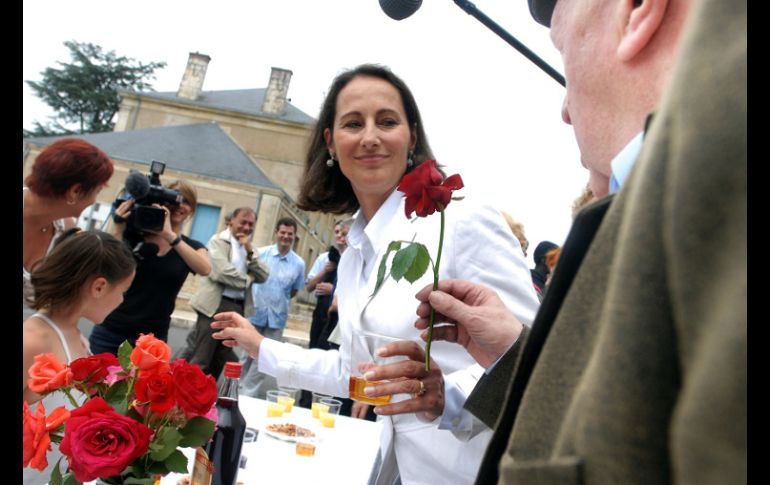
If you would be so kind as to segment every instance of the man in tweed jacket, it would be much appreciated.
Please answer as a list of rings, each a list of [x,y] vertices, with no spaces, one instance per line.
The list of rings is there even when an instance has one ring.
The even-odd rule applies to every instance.
[[[495,431],[477,478],[477,484],[665,484],[669,483],[730,484],[747,482],[747,239],[746,0],[703,0],[695,2],[676,0],[530,0],[530,9],[537,21],[552,28],[552,38],[564,57],[568,90],[562,117],[573,124],[598,200],[580,212],[565,243],[549,290],[530,331],[501,309],[491,291],[463,281],[443,281],[437,293],[423,288],[417,298],[429,302],[453,324],[435,333],[438,338],[460,342],[489,369],[464,406]],[[643,130],[645,114],[655,110],[639,154],[616,194],[606,196],[615,172],[602,143],[616,153],[635,132]],[[602,113],[601,99],[614,97],[615,108]],[[425,316],[428,304],[423,303],[417,313]]]

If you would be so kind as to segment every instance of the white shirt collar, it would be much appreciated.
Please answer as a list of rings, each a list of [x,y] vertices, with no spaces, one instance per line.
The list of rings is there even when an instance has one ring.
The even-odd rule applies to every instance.
[[[376,256],[376,252],[375,248],[381,247],[380,240],[384,237],[389,237],[388,226],[394,219],[398,210],[402,208],[403,193],[394,190],[377,211],[371,220],[367,222],[361,210],[355,217],[355,221],[351,227],[347,238],[349,248],[351,247],[361,252],[363,259],[365,272],[369,273],[374,265],[374,259]]]
[[[618,191],[625,181],[634,165],[635,162],[638,157],[642,147],[644,132],[642,131],[635,136],[613,159],[611,163],[612,174],[610,178],[609,189],[610,194]]]

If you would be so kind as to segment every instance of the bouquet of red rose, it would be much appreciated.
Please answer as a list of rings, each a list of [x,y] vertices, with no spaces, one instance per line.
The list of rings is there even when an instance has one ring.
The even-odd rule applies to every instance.
[[[56,443],[70,466],[63,474],[58,461],[51,475],[50,485],[85,482],[98,479],[111,484],[153,484],[156,476],[173,472],[184,473],[188,472],[187,459],[178,447],[199,447],[209,441],[215,429],[217,389],[215,379],[181,358],[169,363],[171,350],[166,343],[149,334],[140,336],[134,349],[127,341],[119,347],[118,356],[105,353],[75,360],[69,366],[59,362],[52,353],[38,355],[29,371],[28,387],[34,392],[44,395],[53,392],[63,392],[74,406],[71,412],[62,406],[52,410],[48,417],[41,401],[33,415],[26,400],[23,405],[23,467],[29,466],[42,471],[49,465],[45,455],[51,448],[51,442]],[[78,403],[73,394],[73,388],[84,395],[84,402]]]

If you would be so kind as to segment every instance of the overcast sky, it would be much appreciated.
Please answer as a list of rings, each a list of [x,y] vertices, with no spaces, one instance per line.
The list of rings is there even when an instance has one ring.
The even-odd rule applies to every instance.
[[[537,242],[547,239],[562,245],[571,223],[571,205],[587,181],[587,171],[581,166],[571,127],[561,122],[560,109],[565,89],[474,18],[448,0],[426,0],[414,15],[400,22],[384,15],[377,0],[184,0],[114,2],[110,0],[24,0],[23,5],[23,80],[40,80],[40,72],[58,61],[70,61],[64,41],[90,42],[144,62],[165,61],[168,66],[158,72],[153,85],[156,91],[177,91],[190,51],[211,56],[203,90],[266,88],[272,66],[294,71],[288,94],[293,105],[315,118],[330,82],[339,71],[368,61],[387,65],[410,86],[418,102],[431,146],[438,161],[447,166],[447,173],[461,173],[467,192],[481,192],[490,202],[523,223],[530,243],[529,262]],[[528,13],[526,0],[476,0],[474,5],[562,73],[561,57],[551,44],[547,29],[534,22]],[[46,121],[51,112],[23,83],[23,126],[31,129],[33,120]]]

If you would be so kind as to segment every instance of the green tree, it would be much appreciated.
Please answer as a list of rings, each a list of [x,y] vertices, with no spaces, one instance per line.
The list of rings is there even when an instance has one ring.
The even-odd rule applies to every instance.
[[[153,62],[145,64],[124,56],[117,56],[114,51],[104,52],[100,46],[89,43],[81,43],[74,41],[67,41],[63,43],[70,51],[71,63],[57,62],[59,68],[48,67],[41,72],[42,80],[38,82],[27,80],[25,81],[39,98],[40,98],[56,112],[52,122],[44,125],[35,120],[33,131],[23,130],[24,136],[43,136],[82,133],[110,132],[114,126],[113,119],[119,108],[120,100],[117,89],[131,89],[137,91],[153,90],[148,80],[155,78],[154,70],[165,67],[166,62]]]

